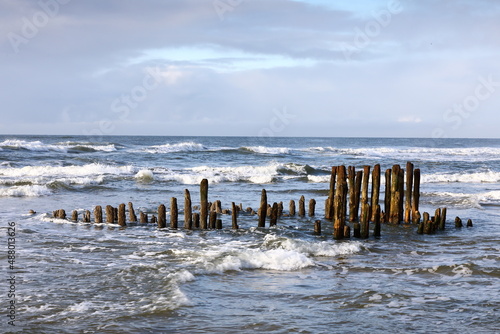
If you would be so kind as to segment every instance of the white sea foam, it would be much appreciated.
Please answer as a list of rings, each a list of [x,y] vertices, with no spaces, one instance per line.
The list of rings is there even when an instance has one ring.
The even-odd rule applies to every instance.
[[[421,176],[422,183],[444,183],[448,182],[471,183],[491,183],[500,182],[500,172],[491,171],[491,170],[483,172],[479,172],[453,173],[445,173],[425,174]]]
[[[281,154],[289,154],[290,152],[290,148],[284,147],[276,147],[256,146],[251,146],[247,147],[243,147],[243,149],[253,152],[261,154],[274,154],[272,155]]]
[[[38,185],[24,185],[22,186],[15,186],[4,189],[0,188],[0,197],[38,197],[52,194],[51,191],[46,186]]]
[[[155,145],[147,147],[143,151],[154,154],[162,154],[180,152],[188,152],[203,151],[207,149],[206,147],[199,143],[194,142],[184,142],[172,144]]]
[[[152,182],[150,181],[154,180],[154,175],[152,171],[147,169],[144,169],[140,170],[136,173],[135,178],[140,181],[147,182]]]
[[[17,149],[23,149],[31,151],[48,152],[46,151],[67,152],[70,150],[88,150],[103,151],[107,152],[116,151],[116,148],[114,144],[108,144],[81,142],[64,142],[52,144],[47,144],[40,141],[31,141],[15,139],[8,139],[0,143],[0,149],[4,148]]]
[[[79,166],[27,166],[19,168],[4,168],[0,169],[0,176],[15,178],[30,177],[41,177],[39,176],[51,177],[56,176],[61,177],[82,177],[96,175],[103,175],[107,174],[114,175],[122,175],[134,173],[134,167],[130,166],[115,166],[96,163]]]
[[[318,183],[328,183],[330,180],[331,176],[327,175],[308,175],[307,177],[309,182]]]

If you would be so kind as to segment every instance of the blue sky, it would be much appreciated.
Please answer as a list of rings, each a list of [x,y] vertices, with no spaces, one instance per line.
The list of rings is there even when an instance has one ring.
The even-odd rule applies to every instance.
[[[381,1],[271,0],[118,0],[96,1],[58,0],[2,0],[0,4],[1,109],[0,134],[163,135],[215,135],[429,137],[499,137],[497,128],[500,124],[500,2],[492,0],[395,0]]]

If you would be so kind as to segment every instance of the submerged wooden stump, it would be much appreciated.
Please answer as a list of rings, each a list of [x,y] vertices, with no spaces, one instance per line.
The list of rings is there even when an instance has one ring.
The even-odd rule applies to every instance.
[[[236,209],[237,207],[235,203],[236,202],[232,202],[232,229],[236,229],[235,230],[239,228],[237,221],[238,213],[239,210]],[[242,207],[241,203],[240,205],[240,209]]]
[[[106,223],[114,223],[115,221],[115,216],[114,209],[111,205],[107,205],[106,208]]]
[[[203,179],[200,184],[200,198],[201,202],[200,209],[200,227],[201,229],[205,229],[207,228],[208,216],[208,181],[207,179]]]
[[[140,223],[143,224],[148,223],[148,217],[147,213],[145,213],[141,211],[140,214]]]
[[[121,226],[126,226],[126,219],[125,204],[123,203],[121,204],[119,204],[118,211],[118,224]]]
[[[192,213],[192,203],[190,193],[188,189],[185,189],[184,213],[184,229],[188,229],[188,230],[192,229],[193,224]]]
[[[102,207],[98,205],[94,208],[94,219],[95,223],[101,223],[103,222],[103,218]]]
[[[77,210],[73,210],[72,212],[72,216],[71,220],[76,222],[77,220],[78,222],[78,212]]]
[[[314,224],[314,234],[317,235],[321,235],[321,220],[316,220]]]
[[[309,203],[308,212],[309,217],[311,217],[315,216],[315,210],[316,200],[314,199],[310,199]]]
[[[259,212],[259,216],[258,227],[265,227],[265,224],[267,212],[267,193],[265,189],[262,189],[261,196],[260,207]]]
[[[170,228],[175,229],[179,228],[178,227],[178,211],[177,198],[173,197],[171,197],[170,212]]]
[[[133,207],[133,203],[132,202],[128,202],[129,217],[129,221],[132,222],[137,222],[137,217],[135,213],[135,211]]]
[[[90,221],[91,223],[91,214],[89,210],[85,210],[83,217],[83,222],[89,223]]]
[[[166,208],[164,204],[160,204],[158,208],[158,220],[157,222],[158,228],[165,228],[166,226]]]

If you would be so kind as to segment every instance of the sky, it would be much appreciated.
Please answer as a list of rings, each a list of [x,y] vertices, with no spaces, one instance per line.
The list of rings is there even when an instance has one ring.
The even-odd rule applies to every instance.
[[[500,138],[500,1],[488,0],[140,0],[0,0],[0,134],[145,135],[379,137],[425,137],[432,138],[479,137]]]

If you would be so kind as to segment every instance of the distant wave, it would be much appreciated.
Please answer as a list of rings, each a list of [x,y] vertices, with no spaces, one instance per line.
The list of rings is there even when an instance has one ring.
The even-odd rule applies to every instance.
[[[444,173],[426,174],[422,175],[422,182],[427,183],[443,183],[448,182],[471,183],[491,183],[500,182],[500,172],[488,171],[483,172],[479,172],[455,173]]]
[[[46,186],[42,185],[23,185],[21,186],[15,186],[4,189],[0,188],[0,197],[38,197],[48,195],[52,193],[50,189]]]
[[[40,141],[30,141],[14,139],[8,139],[0,143],[0,150],[23,150],[39,152],[48,152],[50,151],[66,153],[71,152],[96,152],[98,151],[109,152],[118,150],[114,144],[93,143],[87,142],[64,142],[52,144],[47,144]]]
[[[256,146],[251,146],[247,147],[241,147],[242,150],[246,150],[252,152],[262,154],[278,154],[276,155],[283,154],[288,154],[292,151],[291,150],[290,148],[282,147],[276,147]]]
[[[203,145],[195,142],[189,141],[191,142],[183,142],[179,143],[171,144],[156,145],[147,147],[142,150],[147,153],[158,154],[172,153],[179,152],[190,152],[203,151],[208,149]]]

